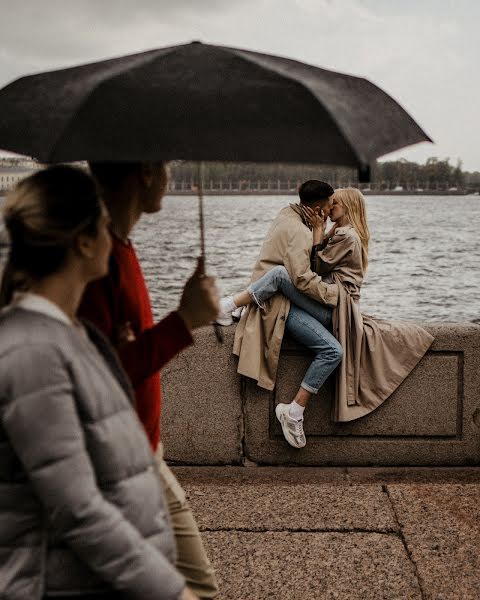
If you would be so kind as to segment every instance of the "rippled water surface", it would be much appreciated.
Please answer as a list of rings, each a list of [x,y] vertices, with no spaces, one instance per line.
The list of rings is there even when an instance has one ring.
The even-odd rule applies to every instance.
[[[367,200],[368,216],[371,235],[370,263],[362,295],[362,311],[379,317],[424,320],[471,321],[480,322],[480,201],[480,197],[416,196],[368,196]],[[183,285],[194,268],[195,258],[199,253],[198,202],[195,197],[166,197],[161,213],[143,217],[135,229],[133,237],[142,263],[151,294],[154,313],[158,317],[177,307]],[[271,222],[282,207],[297,200],[294,196],[275,197],[263,196],[226,196],[205,198],[206,237],[208,270],[217,276],[221,294],[236,292],[247,284],[265,234]]]

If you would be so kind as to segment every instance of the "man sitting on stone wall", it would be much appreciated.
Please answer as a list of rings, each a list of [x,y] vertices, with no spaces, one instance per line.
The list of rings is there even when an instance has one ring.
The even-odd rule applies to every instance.
[[[324,224],[332,209],[334,189],[327,183],[310,179],[299,188],[300,204],[291,204],[281,210],[268,231],[251,278],[252,283],[247,290],[221,301],[220,324],[227,324],[229,312],[240,306],[248,305],[235,332],[234,354],[239,355],[238,372],[256,380],[259,386],[269,390],[274,388],[282,340],[285,332],[312,351],[315,357],[306,373],[295,397],[290,404],[281,403],[276,406],[276,414],[288,443],[295,448],[303,448],[306,443],[303,427],[303,413],[306,405],[341,361],[343,355],[341,346],[332,334],[332,307],[337,304],[338,288],[336,284],[325,283],[311,268],[311,258],[313,239],[311,218],[316,218]]]

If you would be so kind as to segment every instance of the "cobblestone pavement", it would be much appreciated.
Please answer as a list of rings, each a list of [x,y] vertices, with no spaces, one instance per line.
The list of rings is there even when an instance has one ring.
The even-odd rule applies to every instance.
[[[321,600],[325,599],[354,600],[404,599],[435,600],[480,600],[480,467],[464,468],[366,468],[174,467],[174,471],[185,489],[221,585],[220,600]]]

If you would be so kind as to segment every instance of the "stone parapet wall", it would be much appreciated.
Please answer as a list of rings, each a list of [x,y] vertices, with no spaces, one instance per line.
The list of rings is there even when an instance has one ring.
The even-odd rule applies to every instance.
[[[467,324],[426,324],[425,328],[436,337],[433,345],[411,374],[385,403],[370,415],[350,423],[332,423],[329,416],[334,392],[334,377],[330,378],[306,409],[305,420],[307,446],[300,450],[293,449],[285,441],[273,410],[277,402],[288,402],[293,398],[310,359],[304,348],[286,339],[283,345],[276,390],[270,392],[258,387],[255,382],[236,374],[237,359],[231,353],[235,327],[225,329],[225,343],[219,344],[211,328],[202,329],[195,337],[195,345],[173,360],[162,373],[164,399],[162,423],[162,436],[168,461],[180,464],[212,465],[231,464],[306,465],[310,466],[425,465],[467,465],[480,464],[480,325]]]

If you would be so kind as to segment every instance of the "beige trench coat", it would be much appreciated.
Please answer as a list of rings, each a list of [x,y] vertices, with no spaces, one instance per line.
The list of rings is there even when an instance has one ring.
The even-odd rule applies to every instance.
[[[310,257],[312,245],[312,232],[303,222],[298,205],[291,205],[281,210],[269,229],[250,280],[254,282],[275,266],[284,265],[294,285],[302,292],[320,302],[330,306],[335,306],[338,300],[339,286],[335,284],[326,284],[316,273],[311,270]],[[265,302],[265,310],[261,310],[254,304],[250,304],[244,312],[236,330],[233,351],[235,355],[239,356],[238,373],[256,380],[259,386],[269,390],[274,389],[280,351],[285,329],[285,323],[290,307],[290,301],[281,294],[276,294]]]
[[[420,326],[411,323],[381,320],[361,314],[359,305],[360,289],[363,279],[360,238],[354,229],[350,225],[338,229],[325,248],[317,253],[314,268],[326,281],[339,284],[339,304],[333,312],[333,332],[344,350],[344,357],[336,372],[336,397],[333,409],[332,420],[339,422],[350,421],[366,415],[383,403],[410,373],[431,345],[434,338]]]

